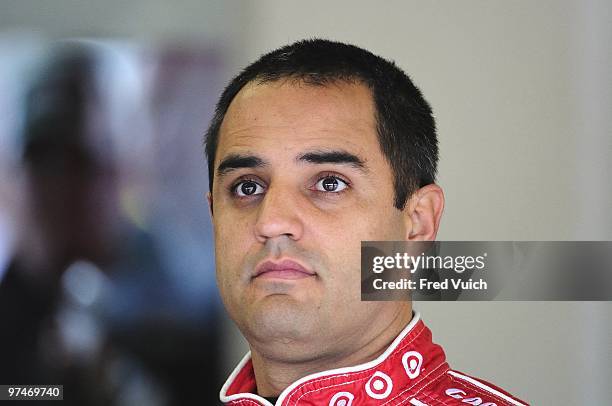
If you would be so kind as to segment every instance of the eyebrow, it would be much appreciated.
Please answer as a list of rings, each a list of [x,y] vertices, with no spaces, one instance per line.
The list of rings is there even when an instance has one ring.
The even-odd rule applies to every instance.
[[[259,168],[264,167],[269,164],[261,158],[254,155],[230,154],[221,161],[216,171],[218,176],[221,177],[235,170],[243,168]]]
[[[367,173],[367,168],[365,160],[354,154],[343,150],[332,150],[330,151],[315,151],[304,153],[298,156],[296,160],[298,161],[316,164],[335,164],[348,165]]]
[[[366,164],[363,159],[352,153],[342,150],[333,150],[329,151],[313,151],[300,154],[295,161],[316,164],[333,164],[348,165],[366,173],[368,172]],[[244,168],[261,168],[267,166],[268,162],[261,158],[255,155],[231,154],[222,159],[216,171],[218,176],[222,177],[233,171]]]

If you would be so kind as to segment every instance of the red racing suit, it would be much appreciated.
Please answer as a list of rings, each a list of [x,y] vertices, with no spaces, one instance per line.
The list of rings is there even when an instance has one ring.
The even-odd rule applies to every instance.
[[[437,405],[477,405],[481,406],[528,405],[501,389],[487,382],[450,369],[443,350],[440,346],[432,342],[432,333],[420,319],[419,314],[415,313],[413,319],[391,344],[384,353],[374,360],[357,366],[335,369],[309,375],[296,381],[282,392],[275,405],[284,406],[320,405],[325,406],[398,405],[428,406]],[[248,406],[273,406],[269,401],[257,395],[255,378],[249,352],[242,360],[227,380],[220,393],[220,399],[225,405]]]

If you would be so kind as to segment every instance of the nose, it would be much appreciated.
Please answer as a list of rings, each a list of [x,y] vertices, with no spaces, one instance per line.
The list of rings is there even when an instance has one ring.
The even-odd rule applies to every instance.
[[[304,225],[301,216],[300,201],[300,197],[297,193],[293,193],[285,188],[277,187],[271,187],[267,190],[259,207],[255,227],[256,237],[258,241],[264,243],[268,240],[277,237],[284,236],[296,241],[302,238],[304,230]]]

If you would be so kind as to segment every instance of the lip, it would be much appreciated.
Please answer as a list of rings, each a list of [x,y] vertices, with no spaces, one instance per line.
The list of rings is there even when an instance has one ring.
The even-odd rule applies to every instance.
[[[253,279],[257,278],[260,279],[275,279],[294,280],[306,278],[317,275],[316,273],[293,260],[287,259],[281,260],[283,261],[276,262],[269,260],[262,262],[256,267],[253,275]]]

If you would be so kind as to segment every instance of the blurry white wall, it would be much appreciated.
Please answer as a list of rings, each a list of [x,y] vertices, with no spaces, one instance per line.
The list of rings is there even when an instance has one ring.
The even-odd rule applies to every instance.
[[[65,35],[131,37],[145,42],[172,39],[219,44],[227,51],[227,79],[264,52],[301,38],[321,37],[350,42],[397,62],[423,91],[437,116],[441,153],[439,181],[446,191],[447,205],[439,238],[447,240],[533,240],[612,239],[612,190],[610,157],[612,150],[612,3],[605,0],[567,1],[389,1],[385,2],[327,1],[263,1],[205,2],[190,0],[176,4],[160,1],[104,2],[60,0],[52,2],[4,1],[0,15],[0,28],[36,28],[42,36],[57,37]],[[454,368],[488,379],[535,404],[608,404],[612,394],[611,303],[508,303],[417,303],[436,338],[445,347]],[[228,355],[228,365],[239,360],[245,344],[231,327],[228,334],[236,343]]]

